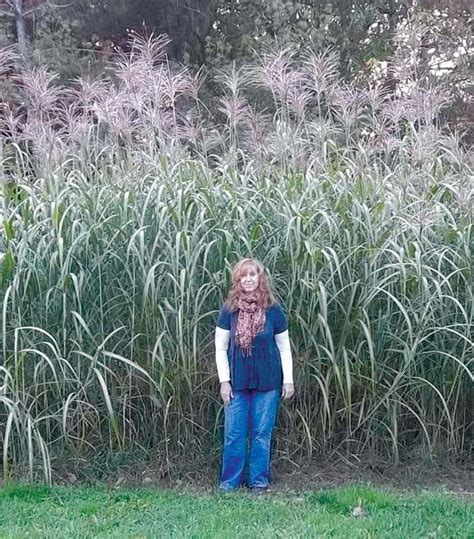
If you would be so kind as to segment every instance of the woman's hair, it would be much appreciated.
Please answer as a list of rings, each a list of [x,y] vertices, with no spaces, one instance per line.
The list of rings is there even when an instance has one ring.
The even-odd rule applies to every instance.
[[[257,272],[258,278],[258,286],[255,292],[262,307],[266,308],[276,303],[276,301],[270,285],[267,273],[263,265],[258,260],[251,258],[246,258],[236,263],[232,272],[232,282],[226,303],[227,306],[231,311],[236,309],[239,297],[242,292],[240,282],[242,277],[248,269],[252,268]]]

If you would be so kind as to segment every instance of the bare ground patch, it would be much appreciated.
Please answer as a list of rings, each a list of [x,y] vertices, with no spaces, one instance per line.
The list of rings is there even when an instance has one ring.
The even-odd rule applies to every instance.
[[[360,483],[369,483],[377,487],[394,489],[404,492],[435,489],[460,498],[474,500],[474,461],[469,457],[454,463],[439,459],[428,460],[419,455],[408,458],[396,465],[379,459],[372,458],[358,459],[354,462],[341,458],[329,459],[325,458],[306,460],[298,463],[282,458],[275,460],[272,465],[272,491],[281,493],[302,492],[326,489]],[[100,466],[100,475],[88,460],[68,460],[56,465],[53,481],[60,484],[105,483],[111,488],[142,487],[174,488],[197,492],[210,492],[217,488],[219,465],[215,455],[209,457],[208,461],[203,454],[199,459],[189,459],[183,458],[175,462],[165,462],[158,458],[140,458],[128,459],[118,466],[110,467]]]

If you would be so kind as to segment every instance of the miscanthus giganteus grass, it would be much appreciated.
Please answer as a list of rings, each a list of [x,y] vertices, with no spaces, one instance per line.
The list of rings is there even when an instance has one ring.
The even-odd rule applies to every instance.
[[[291,50],[269,53],[257,67],[236,69],[220,75],[222,94],[211,108],[198,98],[203,74],[171,69],[164,57],[165,39],[136,40],[131,55],[118,57],[105,79],[79,81],[67,88],[54,84],[54,76],[41,68],[22,74],[17,83],[25,107],[2,111],[1,171],[2,176],[1,297],[0,429],[5,477],[26,466],[32,478],[38,469],[50,481],[52,462],[66,452],[79,458],[103,449],[140,448],[158,453],[166,469],[174,459],[218,447],[221,414],[213,356],[213,327],[229,283],[230,268],[239,257],[256,256],[269,268],[278,297],[289,314],[297,390],[295,400],[281,409],[276,441],[278,455],[292,460],[322,452],[347,458],[368,451],[398,461],[400,454],[417,445],[429,455],[440,449],[454,455],[472,448],[473,373],[472,318],[472,167],[457,135],[448,133],[438,121],[448,95],[413,79],[399,96],[389,96],[380,89],[346,86],[337,76],[337,57],[330,51],[296,58]],[[247,91],[257,89],[268,97],[265,111],[248,102]],[[9,50],[2,55],[0,75],[14,59]]]

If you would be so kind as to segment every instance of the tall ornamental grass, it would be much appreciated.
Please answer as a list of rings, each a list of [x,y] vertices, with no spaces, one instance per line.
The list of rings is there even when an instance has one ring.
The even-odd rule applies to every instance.
[[[337,57],[330,51],[295,56],[291,50],[268,53],[259,66],[222,73],[218,81],[223,93],[206,106],[200,97],[203,74],[171,69],[164,55],[165,39],[136,40],[131,55],[119,57],[102,80],[79,80],[70,88],[54,84],[54,76],[39,68],[17,77],[20,108],[2,107],[1,173],[3,182],[1,256],[0,442],[5,479],[26,469],[32,479],[39,470],[50,481],[53,467],[64,458],[90,459],[99,451],[146,450],[170,473],[183,458],[188,462],[205,453],[217,463],[222,413],[213,354],[213,330],[218,310],[228,289],[231,265],[241,257],[256,256],[269,268],[278,297],[288,313],[295,362],[296,398],[281,407],[276,440],[276,456],[289,462],[322,454],[352,460],[366,453],[395,461],[414,450],[427,454],[463,455],[472,449],[473,408],[472,167],[457,135],[445,131],[439,120],[448,97],[439,89],[414,79],[405,65],[406,80],[397,95],[387,95],[382,88],[347,87],[337,76]],[[8,72],[15,55],[9,49],[1,54],[0,74]],[[263,104],[251,105],[246,95],[264,95]],[[393,69],[399,69],[403,59],[395,59]]]

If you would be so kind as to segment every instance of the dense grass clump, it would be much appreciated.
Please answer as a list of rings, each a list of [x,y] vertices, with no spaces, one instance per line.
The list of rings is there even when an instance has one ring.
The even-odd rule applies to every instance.
[[[407,94],[390,98],[381,90],[348,88],[336,77],[336,59],[330,54],[309,54],[297,64],[287,50],[264,58],[260,69],[222,75],[225,92],[214,117],[198,98],[200,78],[187,72],[174,73],[162,60],[163,41],[136,42],[133,54],[117,60],[109,80],[79,81],[75,89],[53,86],[51,76],[40,70],[24,75],[20,86],[29,114],[5,113],[1,163],[3,178],[1,261],[2,342],[0,372],[0,418],[4,473],[8,476],[14,466],[27,463],[31,476],[38,462],[49,479],[52,459],[67,452],[80,458],[100,449],[142,448],[158,452],[166,468],[173,459],[218,447],[220,414],[213,354],[213,326],[228,286],[230,266],[242,256],[257,256],[270,270],[278,296],[289,314],[298,396],[281,410],[277,441],[277,452],[293,460],[319,452],[357,455],[369,450],[397,461],[401,453],[413,447],[456,454],[471,448],[473,415],[472,170],[456,136],[445,133],[437,120],[445,98],[440,91],[417,84],[407,86]],[[258,85],[271,90],[270,117],[256,110],[245,100],[245,89]]]

